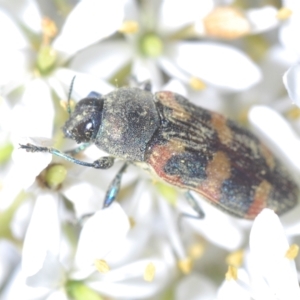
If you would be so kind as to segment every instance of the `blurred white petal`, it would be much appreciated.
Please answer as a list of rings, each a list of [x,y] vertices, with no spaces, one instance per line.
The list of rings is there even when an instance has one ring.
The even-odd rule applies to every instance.
[[[174,257],[169,246],[161,240],[156,244],[158,247],[156,254],[151,255],[144,259],[135,261],[117,269],[111,270],[107,273],[103,274],[97,274],[94,279],[88,281],[87,285],[102,294],[119,299],[126,298],[133,298],[138,299],[153,296],[167,286],[176,276],[176,266]],[[155,273],[152,282],[146,282],[143,278],[145,270],[149,263],[153,264],[155,268]],[[155,250],[154,243],[152,243],[151,251]]]
[[[92,75],[102,78],[109,78],[115,74],[122,68],[129,63],[131,59],[133,54],[132,49],[129,44],[124,41],[115,40],[113,41],[105,41],[100,44],[94,45],[82,51],[76,55],[70,64],[70,69],[76,70],[81,72],[85,72]]]
[[[63,289],[59,289],[61,290],[57,290],[53,292],[46,298],[44,299],[47,300],[68,300],[70,299],[66,293],[67,292]]]
[[[78,183],[76,179],[72,180],[72,184],[64,187],[62,193],[74,204],[74,208],[76,213],[76,217],[79,219],[81,217],[85,214],[92,213],[102,208],[105,194],[103,189],[95,187],[89,183],[84,181],[79,178]]]
[[[288,71],[284,74],[283,79],[284,84],[292,101],[298,106],[300,107],[300,63],[296,63],[288,69]]]
[[[72,93],[72,97],[77,97],[77,99],[81,99],[85,97],[92,91],[97,92],[101,94],[106,94],[112,91],[115,88],[106,82],[94,76],[88,75],[83,73],[75,72],[71,70],[62,68],[58,68],[53,74],[53,78],[52,79],[51,84],[53,84],[53,80],[58,80],[68,90],[70,86],[72,79],[76,74],[76,78],[74,82]]]
[[[26,79],[30,77],[29,72],[31,62],[31,58],[27,55],[26,51],[22,51],[2,48],[0,51],[0,66],[1,64],[0,80],[1,92],[5,95],[9,94],[12,90],[16,88],[25,83]]]
[[[214,5],[214,1],[210,0],[203,1],[191,0],[184,0],[186,1],[178,0],[166,0],[162,1],[160,13],[159,18],[160,25],[162,30],[173,32],[185,26],[190,25],[197,20],[202,18],[206,15],[212,10]]]
[[[267,6],[262,8],[252,9],[246,11],[246,15],[251,25],[251,32],[253,33],[257,33],[272,29],[279,25],[279,21],[277,17],[278,10],[275,7],[271,6]]]
[[[112,34],[118,30],[122,23],[124,15],[124,1],[122,0],[101,1],[95,0],[85,0],[79,2],[71,12],[68,17],[60,34],[53,43],[53,48],[69,56],[70,56],[82,49]]]
[[[4,49],[14,50],[21,49],[27,46],[29,46],[29,44],[19,27],[18,27],[16,22],[9,17],[7,13],[0,9],[0,39],[2,42],[1,49],[2,52],[4,47]]]
[[[300,141],[297,135],[293,130],[288,122],[280,115],[274,110],[268,107],[264,106],[255,106],[250,109],[249,116],[249,120],[251,124],[254,128],[257,133],[257,135],[261,137],[261,139],[265,141],[265,144],[269,145],[273,152],[280,157],[284,156],[285,160],[290,166],[295,171],[299,172],[300,168],[300,159],[299,155],[300,147]]]
[[[59,199],[55,193],[46,193],[38,196],[34,208],[29,226],[25,237],[22,255],[22,269],[24,273],[28,277],[36,274],[43,266],[48,253],[53,256],[58,255],[59,251],[60,238],[60,222],[58,212]]]
[[[13,116],[12,129],[13,139],[17,145],[21,137],[43,137],[48,138],[52,137],[53,124],[54,116],[54,110],[53,103],[50,90],[47,84],[43,80],[39,79],[34,79],[27,84],[22,100],[21,104],[16,105],[13,111]]]
[[[0,288],[3,288],[7,280],[11,274],[15,266],[16,266],[20,259],[20,255],[19,255],[18,251],[13,244],[8,241],[4,239],[1,239],[0,242]]]
[[[42,18],[39,9],[38,2],[34,0],[13,0],[11,1],[1,1],[1,6],[8,10],[10,14],[24,26],[32,31],[36,33],[40,33],[41,29],[41,20]]]
[[[219,209],[208,203],[199,195],[194,192],[192,192],[195,199],[203,210],[205,214],[205,218],[201,219],[184,218],[183,223],[188,223],[190,227],[194,230],[198,232],[208,240],[217,245],[223,248],[231,251],[239,248],[243,243],[245,238],[244,234],[244,230],[248,228],[251,225],[250,221],[238,219],[229,215],[225,213]],[[187,213],[194,216],[197,213],[187,204],[189,203],[178,202],[179,208],[182,212]]]
[[[182,279],[177,286],[176,289],[175,299],[178,300],[187,300],[185,299],[194,300],[199,300],[214,299],[216,291],[216,288],[212,281],[202,275],[194,274],[190,274]]]
[[[75,260],[76,267],[83,269],[92,267],[95,271],[94,264],[97,259],[105,259],[105,256],[122,242],[126,236],[130,227],[128,218],[118,203],[113,203],[112,205],[105,209],[100,210],[87,220],[82,229],[79,240]]]
[[[187,42],[176,43],[171,51],[171,54],[175,62],[181,69],[194,76],[217,87],[237,91],[246,89],[257,83],[261,78],[261,73],[258,68],[247,56],[237,49],[232,47],[213,43]]]
[[[294,261],[284,257],[289,247],[283,228],[277,215],[271,209],[264,209],[257,217],[254,221],[250,236],[250,248],[252,260],[252,269],[256,272],[256,276],[259,274],[265,282],[268,287],[273,293],[277,295],[278,299],[300,299],[300,291],[298,283],[297,274]]]

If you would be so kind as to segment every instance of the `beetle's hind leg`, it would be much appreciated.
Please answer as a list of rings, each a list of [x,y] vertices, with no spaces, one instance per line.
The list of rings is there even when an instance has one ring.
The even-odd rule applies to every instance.
[[[28,152],[47,152],[71,162],[80,165],[88,167],[90,167],[98,169],[107,169],[113,166],[114,161],[114,157],[109,156],[107,157],[102,157],[99,159],[91,163],[79,160],[70,155],[53,148],[49,147],[42,147],[33,145],[28,143],[28,144],[24,145],[20,144],[20,149],[24,149]]]
[[[196,215],[192,215],[187,213],[181,213],[180,218],[185,217],[197,219],[203,219],[205,216],[205,214],[200,206],[196,200],[192,195],[190,191],[186,191],[184,195],[188,203],[193,209],[197,214]]]

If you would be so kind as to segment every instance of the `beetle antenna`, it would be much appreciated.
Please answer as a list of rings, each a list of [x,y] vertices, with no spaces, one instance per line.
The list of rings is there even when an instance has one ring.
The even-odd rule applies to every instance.
[[[67,109],[69,116],[71,116],[71,111],[70,100],[73,88],[74,83],[76,76],[76,74],[72,79],[70,87],[68,96],[68,100]]]

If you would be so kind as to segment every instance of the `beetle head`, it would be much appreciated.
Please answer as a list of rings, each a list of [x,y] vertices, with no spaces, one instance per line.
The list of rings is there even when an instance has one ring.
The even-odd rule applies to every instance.
[[[89,97],[83,99],[79,101],[75,108],[74,112],[71,113],[69,118],[65,124],[62,129],[64,133],[65,137],[75,140],[78,143],[86,142],[90,142],[95,139],[100,127],[102,119],[103,99],[99,98],[93,98]]]

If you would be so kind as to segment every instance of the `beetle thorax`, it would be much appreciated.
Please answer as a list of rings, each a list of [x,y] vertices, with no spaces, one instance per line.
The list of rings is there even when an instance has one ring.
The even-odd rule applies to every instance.
[[[96,139],[96,145],[112,155],[133,161],[144,161],[144,155],[147,144],[160,124],[159,117],[153,99],[153,95],[149,92],[136,88],[121,88],[112,92],[104,97],[104,103],[102,119],[102,124]]]

